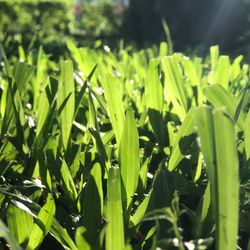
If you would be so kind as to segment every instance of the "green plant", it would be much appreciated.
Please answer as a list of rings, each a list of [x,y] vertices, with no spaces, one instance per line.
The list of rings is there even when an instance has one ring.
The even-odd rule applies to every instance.
[[[231,62],[229,57],[221,56],[217,45],[211,48],[210,59],[189,58],[179,53],[168,54],[168,45],[163,43],[157,48],[132,52],[123,48],[117,53],[110,52],[108,48],[93,50],[86,48],[77,48],[73,41],[68,41],[69,57],[58,64],[51,61],[41,47],[37,56],[33,53],[23,54],[23,62],[16,59],[10,64],[2,52],[2,61],[0,103],[0,195],[1,219],[6,226],[2,225],[1,244],[3,248],[9,244],[16,249],[40,249],[127,249],[236,249],[238,244],[243,250],[249,246],[249,181],[250,177],[249,150],[249,66],[241,63],[243,57],[238,57]]]

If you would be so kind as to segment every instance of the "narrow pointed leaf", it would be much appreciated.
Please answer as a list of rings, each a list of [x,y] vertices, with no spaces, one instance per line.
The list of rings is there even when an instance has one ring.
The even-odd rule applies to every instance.
[[[218,207],[217,227],[216,231],[217,235],[216,244],[218,250],[222,249],[233,250],[237,248],[238,223],[239,203],[238,204],[239,196],[239,171],[237,150],[235,128],[231,117],[226,112],[223,108],[215,111],[214,116],[214,127],[217,170],[218,203]]]
[[[111,75],[106,75],[102,80],[102,84],[104,89],[104,93],[108,108],[108,112],[111,122],[116,138],[117,143],[119,146],[120,142],[123,129],[123,126],[125,118],[124,106],[122,99],[122,93],[119,84],[118,80],[113,76]]]
[[[123,212],[122,208],[121,189],[121,183],[120,170],[121,169],[112,167],[109,171],[107,187],[107,206],[106,210],[107,218],[106,241],[106,250],[123,249],[125,245],[124,240],[124,233]]]
[[[55,212],[55,204],[53,199],[51,195],[49,194],[48,196],[45,204],[41,209],[38,215],[30,236],[30,239],[27,246],[26,250],[32,250],[37,248],[41,243],[43,239],[47,234],[49,231],[52,224],[53,219]]]
[[[122,192],[125,192],[125,197],[126,197],[125,201],[128,207],[136,190],[138,183],[139,173],[140,167],[139,144],[139,138],[136,123],[134,116],[134,112],[131,110],[129,110],[126,115],[125,123],[120,145],[119,150],[119,159],[121,167],[122,187]]]
[[[8,227],[10,231],[18,243],[21,244],[28,240],[32,229],[33,223],[33,219],[32,215],[31,215],[24,211],[25,210],[20,209],[13,205],[10,205],[8,209],[7,215]],[[22,227],[19,226],[22,225]]]
[[[61,130],[61,134],[62,142],[64,149],[67,149],[68,144],[70,136],[71,129],[73,122],[74,113],[75,101],[74,82],[73,73],[73,66],[72,61],[61,61],[61,73],[58,90],[57,97],[57,106],[58,110],[66,100],[68,98],[67,102],[62,110],[61,115],[60,113],[59,119]]]
[[[171,171],[175,169],[180,162],[185,156],[184,152],[190,147],[190,143],[191,143],[193,139],[192,134],[194,133],[195,129],[194,127],[195,123],[195,118],[194,111],[192,108],[188,113],[179,130],[176,135],[175,140],[172,147],[172,151],[168,165],[168,169]]]

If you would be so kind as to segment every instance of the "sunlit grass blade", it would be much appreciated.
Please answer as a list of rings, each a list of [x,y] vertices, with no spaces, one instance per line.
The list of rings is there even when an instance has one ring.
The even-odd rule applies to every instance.
[[[125,246],[124,239],[124,233],[123,212],[122,208],[121,189],[121,182],[120,169],[116,167],[112,167],[109,171],[107,186],[107,202],[106,215],[107,219],[106,238],[106,250],[111,250],[118,249],[122,250]]]
[[[215,218],[214,213],[215,213],[212,207],[210,187],[210,184],[208,184],[207,189],[206,187],[205,193],[198,207],[198,211],[196,211],[196,214],[194,226],[194,234],[196,238],[205,238],[209,237],[210,234],[215,223]]]
[[[55,211],[55,204],[53,199],[51,195],[49,194],[48,194],[45,205],[42,207],[37,217],[33,228],[31,232],[30,237],[26,250],[31,250],[35,249],[40,245],[42,241],[49,231],[54,217]]]
[[[237,102],[235,98],[222,86],[218,84],[215,84],[210,86],[204,87],[203,92],[206,97],[214,106],[214,107],[218,108],[223,106],[227,107],[229,114],[233,117],[236,111],[237,107]],[[244,118],[243,113],[240,113],[238,119],[237,123],[242,131],[244,128]]]
[[[246,87],[241,91],[241,92],[239,96],[240,98],[238,102],[237,109],[236,107],[235,113],[233,119],[234,117],[234,120],[235,124],[238,120],[239,116],[240,116],[241,112],[244,112],[244,110],[248,104],[250,100],[250,85]]]
[[[210,47],[210,52],[211,66],[212,72],[214,72],[218,62],[219,56],[219,46],[217,45],[213,46]]]
[[[32,229],[33,223],[33,219],[32,215],[29,214],[23,210],[22,210],[11,204],[8,209],[7,215],[8,227],[9,230],[19,244],[21,244],[28,240]],[[22,227],[19,226],[22,225]]]
[[[61,73],[58,90],[57,95],[57,108],[59,109],[67,99],[67,102],[64,107],[59,117],[61,132],[62,143],[65,150],[67,149],[68,143],[69,142],[71,129],[73,122],[75,103],[75,94],[74,85],[73,70],[73,66],[72,61],[68,60],[69,61],[61,61]]]
[[[195,124],[195,114],[194,109],[191,109],[188,113],[179,130],[176,135],[175,140],[172,146],[172,150],[170,158],[168,165],[168,169],[171,171],[175,169],[180,162],[185,156],[185,152],[189,147],[190,149],[190,144],[193,140],[193,136],[192,136],[195,130],[194,126]]]
[[[239,204],[239,171],[237,149],[235,128],[231,117],[227,114],[225,109],[219,109],[214,112],[214,129],[215,141],[216,159],[217,183],[218,193],[217,222],[216,235],[217,233],[216,245],[218,250],[222,249],[233,250],[237,249],[238,222]]]
[[[230,71],[231,67],[230,60],[228,56],[220,56],[217,63],[216,67],[213,72],[213,76],[212,83],[216,84],[220,84],[221,85],[226,89],[228,88],[230,76]]]
[[[13,74],[15,81],[17,85],[18,90],[21,92],[25,89],[27,88],[27,87],[26,83],[30,80],[34,71],[35,67],[22,62],[16,62],[13,69]]]
[[[162,69],[164,73],[165,80],[164,85],[164,91],[165,95],[173,104],[174,108],[179,116],[181,120],[183,120],[187,112],[188,108],[188,104],[187,95],[185,92],[185,88],[183,82],[183,77],[181,69],[178,60],[178,56],[179,55],[175,54],[172,56],[170,56],[162,58]]]
[[[215,146],[214,127],[212,110],[210,107],[204,106],[203,107],[199,107],[195,112],[196,125],[198,130],[199,140],[204,159],[205,161],[207,174],[208,174],[211,185],[210,186],[212,190],[211,194],[212,198],[212,203],[214,207],[213,209],[215,212],[216,192],[216,185],[217,187],[216,178],[216,165],[215,167],[216,161]]]
[[[128,109],[126,116],[123,132],[121,139],[121,142],[119,148],[119,159],[121,168],[121,172],[123,200],[126,204],[127,209],[129,207],[133,196],[136,190],[138,183],[140,166],[139,145],[139,137],[133,111]]]
[[[74,118],[75,118],[80,107],[80,105],[83,99],[84,94],[92,77],[94,74],[97,67],[97,65],[95,65],[95,66],[92,70],[88,76],[86,81],[84,82],[82,87],[81,88],[80,92],[77,94],[75,104],[75,113]]]
[[[163,117],[162,118],[163,106],[164,102],[163,101],[163,86],[162,86],[158,72],[159,60],[153,59],[151,60],[150,61],[149,66],[146,72],[145,87],[145,103],[148,110],[148,115],[151,126],[156,137],[161,147],[163,148],[164,144],[164,140],[166,136],[164,132]]]
[[[91,246],[90,245],[86,239],[86,235],[87,231],[85,227],[78,227],[76,231],[75,238],[75,239],[78,249],[91,250]]]
[[[56,177],[59,179],[57,180],[62,182],[63,188],[65,192],[66,193],[67,193],[72,200],[73,202],[77,197],[77,192],[75,186],[70,170],[65,161],[63,161],[61,165],[60,169],[57,173],[58,176]]]
[[[151,59],[153,60],[150,60],[149,66],[146,72],[145,87],[145,99],[147,107],[156,110],[160,112],[158,113],[162,113],[163,109],[163,89],[158,72],[159,60],[155,59]]]
[[[245,123],[245,128],[244,132],[245,138],[245,150],[247,158],[248,161],[250,158],[250,110],[247,115],[247,117]]]
[[[190,82],[192,86],[196,86],[200,84],[201,80],[201,74],[200,76],[199,72],[195,66],[194,62],[191,59],[187,58],[183,58],[185,59],[181,62],[184,68],[185,72],[186,75]]]
[[[78,250],[78,249],[74,242],[69,235],[66,229],[61,226],[54,217],[50,230],[50,234],[61,244],[63,248],[67,250],[69,249],[74,250]]]
[[[124,104],[122,100],[122,94],[121,87],[120,87],[118,79],[111,75],[107,75],[102,78],[102,84],[104,91],[105,98],[107,102],[108,110],[108,112],[111,122],[116,138],[117,143],[118,145],[120,144],[121,136],[122,134],[124,121],[125,119]]]
[[[48,97],[46,93],[46,92],[45,88],[42,93],[40,95],[38,99],[37,116],[36,136],[38,137],[46,120],[50,107],[49,103],[50,105]],[[49,81],[50,80],[47,80],[47,85]]]

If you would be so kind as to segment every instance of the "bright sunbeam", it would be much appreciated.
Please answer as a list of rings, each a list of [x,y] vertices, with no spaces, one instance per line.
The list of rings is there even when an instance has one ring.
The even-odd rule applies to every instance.
[[[218,4],[218,0],[212,4],[214,5],[211,10],[208,14],[209,18],[208,23],[209,21],[208,28],[205,32],[204,37],[203,44],[209,44],[211,39],[211,37],[220,33],[222,34],[226,31],[222,32],[221,33],[221,28],[223,27],[230,32],[230,27],[227,26],[228,21],[229,21],[232,14],[237,12],[237,5],[239,1],[237,0],[221,0]]]

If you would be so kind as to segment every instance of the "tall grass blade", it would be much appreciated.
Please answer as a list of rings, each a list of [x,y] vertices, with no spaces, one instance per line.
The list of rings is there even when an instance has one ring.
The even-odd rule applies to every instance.
[[[245,128],[244,132],[245,138],[245,150],[247,158],[248,161],[250,158],[250,111],[248,111],[247,117],[245,123]]]
[[[164,144],[164,140],[166,136],[164,132],[164,127],[162,114],[163,110],[163,88],[158,74],[158,70],[159,60],[153,59],[151,59],[149,65],[149,66],[146,72],[145,87],[145,100],[148,111],[148,117],[154,133],[161,147],[163,148]]]
[[[57,108],[59,109],[67,99],[67,102],[64,107],[59,117],[61,132],[62,143],[65,150],[66,150],[69,142],[71,129],[73,122],[75,103],[75,94],[74,85],[73,70],[73,66],[72,61],[68,60],[69,61],[61,61],[61,72],[58,90],[57,95]]]
[[[188,106],[187,94],[185,92],[182,73],[178,60],[178,55],[174,54],[173,56],[170,56],[162,58],[162,69],[164,73],[165,78],[164,87],[164,91],[165,95],[173,104],[174,108],[182,121],[185,117],[187,112]]]
[[[91,170],[91,174],[86,185],[84,196],[82,200],[83,225],[86,229],[85,236],[89,243],[97,249],[98,240],[97,242],[99,232],[101,225],[102,216],[103,212],[103,201],[102,178],[102,172],[100,164],[96,163]]]
[[[112,167],[109,171],[107,187],[107,206],[106,210],[107,217],[106,240],[106,250],[122,249],[125,247],[124,238],[124,233],[123,212],[122,208],[121,189],[121,184],[120,169],[116,167]]]
[[[175,138],[174,142],[172,146],[172,150],[168,165],[168,169],[171,171],[175,169],[180,162],[185,156],[185,153],[194,139],[193,136],[195,129],[194,127],[195,123],[195,114],[194,109],[191,109],[188,113],[179,130]]]
[[[207,168],[207,172],[210,180],[211,190],[211,198],[213,210],[215,215],[216,227],[216,249],[236,249],[238,229],[238,215],[239,181],[237,148],[236,141],[235,130],[232,118],[231,118],[224,108],[216,109],[212,114],[212,110],[204,106],[197,111],[197,120],[198,130],[201,141],[201,146]]]
[[[7,215],[8,227],[9,230],[19,244],[21,244],[28,240],[32,229],[33,223],[33,219],[32,215],[29,214],[23,210],[22,210],[11,204],[8,209]],[[22,225],[21,227],[19,226]]]
[[[217,171],[218,204],[217,211],[217,222],[216,235],[217,233],[216,245],[218,250],[222,249],[233,250],[237,249],[238,222],[239,204],[239,171],[237,149],[235,129],[233,123],[232,118],[228,115],[224,109],[217,109],[214,114],[214,127],[215,143]]]
[[[122,99],[122,93],[121,89],[119,85],[118,79],[111,75],[107,75],[102,78],[102,83],[104,91],[105,98],[107,102],[108,110],[108,112],[111,122],[116,138],[117,143],[119,146],[121,138],[123,129],[123,126],[125,119],[124,105]]]
[[[223,106],[227,107],[230,116],[234,117],[234,115],[237,109],[237,102],[235,98],[222,86],[218,84],[215,84],[210,86],[204,87],[203,92],[206,97],[214,106],[214,107],[218,108]],[[238,123],[240,129],[243,130],[244,128],[244,118],[243,113],[240,113],[238,118],[237,125]]]
[[[41,209],[36,219],[36,221],[30,235],[30,237],[26,250],[31,250],[35,249],[40,245],[42,241],[49,231],[54,217],[55,211],[55,204],[52,195],[48,194],[47,199],[45,204]]]
[[[54,217],[50,230],[50,234],[62,245],[65,250],[71,249],[72,250],[78,250],[78,249],[74,242],[69,235],[66,229],[61,226],[57,221]]]
[[[133,111],[128,109],[126,116],[123,132],[121,139],[121,142],[119,148],[119,159],[121,168],[122,190],[123,196],[123,200],[126,204],[127,209],[129,207],[133,196],[137,188],[138,183],[140,166],[139,145],[139,137]]]

